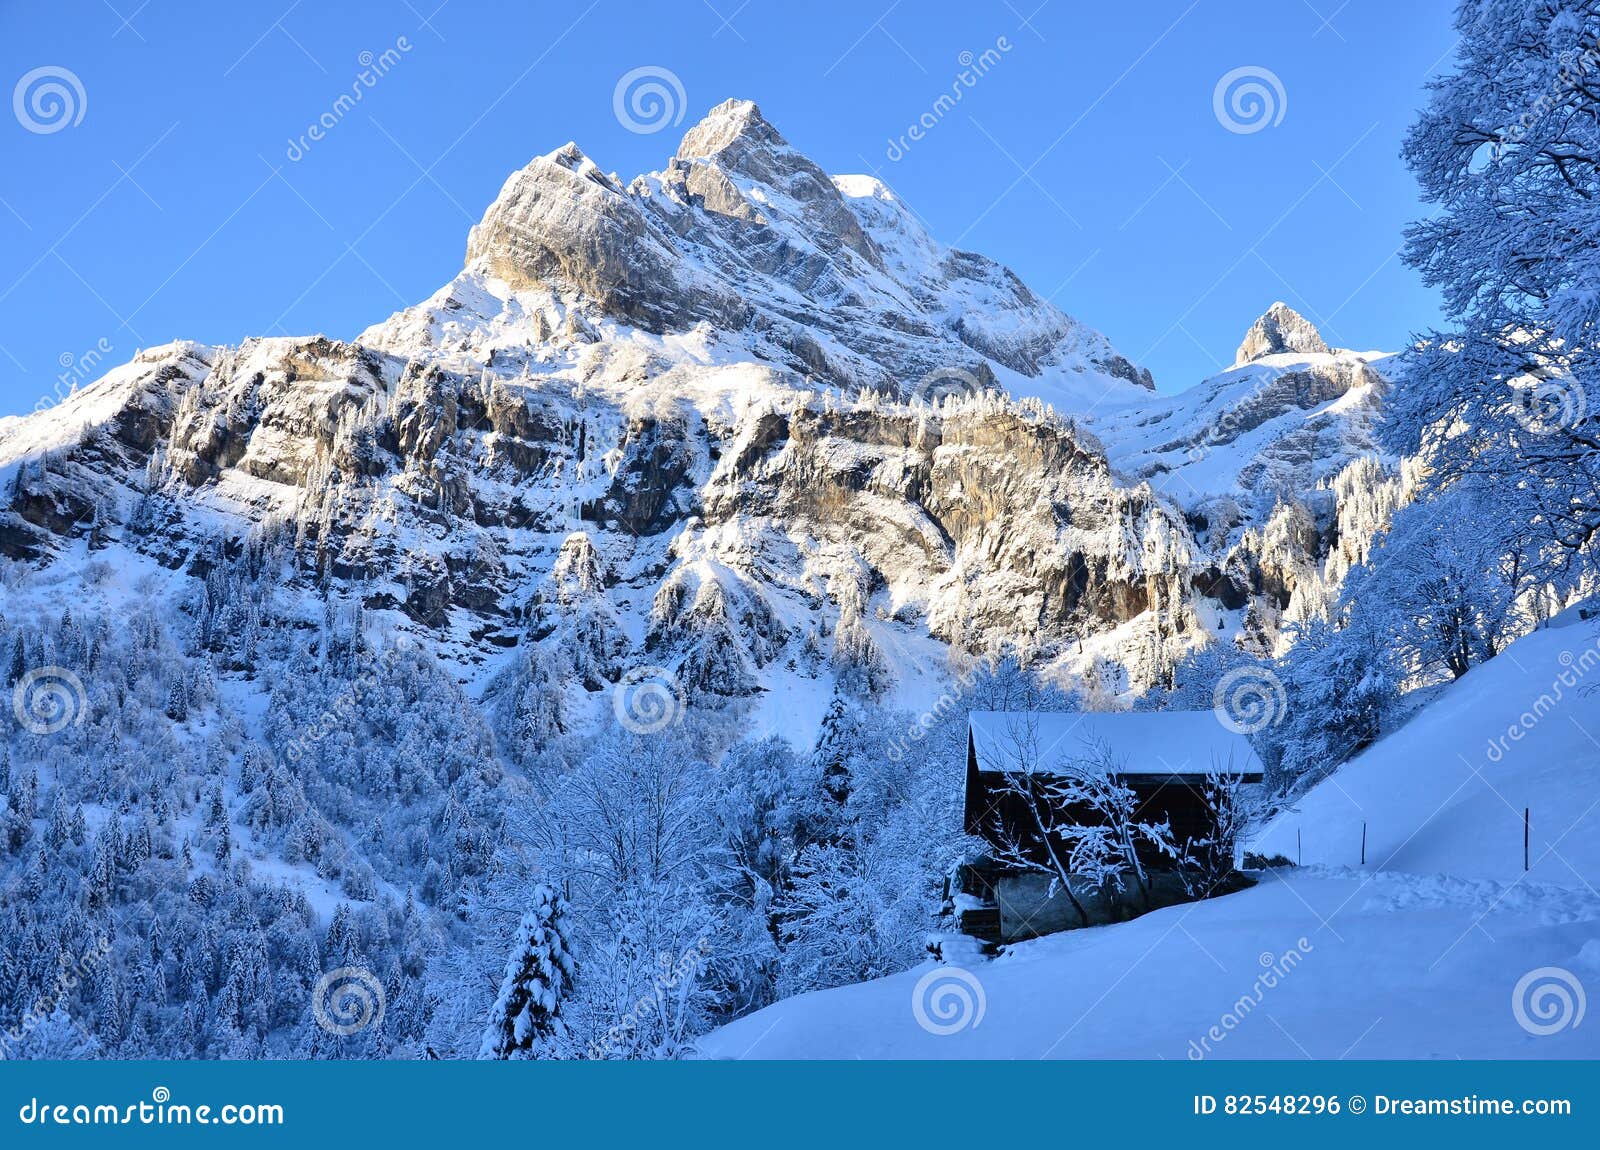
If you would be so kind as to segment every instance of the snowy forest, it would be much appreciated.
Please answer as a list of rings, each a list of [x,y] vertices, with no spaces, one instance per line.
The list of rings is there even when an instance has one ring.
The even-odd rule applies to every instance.
[[[570,146],[514,175],[472,238],[462,277],[348,345],[324,339],[155,347],[52,409],[0,423],[0,1048],[4,1058],[678,1059],[708,1056],[707,1035],[794,996],[890,977],[957,954],[958,871],[992,847],[967,835],[962,814],[969,713],[1217,710],[1248,731],[1267,776],[1227,846],[1275,854],[1252,837],[1477,670],[1600,592],[1600,376],[1595,363],[1600,291],[1600,1],[1462,0],[1459,49],[1410,128],[1403,156],[1429,209],[1404,236],[1403,261],[1445,301],[1443,330],[1393,333],[1398,354],[1370,362],[1337,353],[1281,317],[1258,322],[1277,359],[1241,360],[1210,392],[1223,409],[1155,395],[1108,342],[1021,288],[993,329],[928,335],[923,316],[850,334],[851,312],[822,297],[811,329],[780,308],[802,241],[862,298],[998,298],[1015,277],[975,256],[961,270],[886,197],[825,176],[745,103],[729,102],[688,135],[675,168],[625,188]],[[1011,384],[1053,375],[1121,389],[1106,414],[1076,412],[1064,384],[1044,401]],[[756,233],[734,206],[749,175],[783,164],[785,188]],[[1159,476],[1200,462],[1229,471],[1212,489],[1168,494]],[[926,367],[962,354],[956,391],[930,395]],[[1350,408],[1308,434],[1301,411],[1344,396]],[[557,219],[551,187],[579,207]],[[561,258],[528,263],[537,239]],[[1114,865],[1094,885],[1129,881]]]

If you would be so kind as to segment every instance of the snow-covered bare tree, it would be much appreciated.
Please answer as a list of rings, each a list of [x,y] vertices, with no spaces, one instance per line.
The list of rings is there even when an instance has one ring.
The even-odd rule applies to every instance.
[[[1279,719],[1253,736],[1268,770],[1268,788],[1276,792],[1314,782],[1375,741],[1384,730],[1404,678],[1392,642],[1392,620],[1378,612],[1349,606],[1332,620],[1319,619],[1293,629],[1294,646],[1276,665],[1287,698]]]
[[[1238,849],[1253,819],[1255,805],[1244,781],[1244,777],[1231,759],[1212,763],[1200,788],[1208,820],[1208,829],[1201,837],[1187,839],[1182,850],[1188,861],[1182,872],[1188,893],[1194,898],[1207,898],[1227,890],[1229,880],[1234,874]]]
[[[786,996],[821,988],[882,977],[915,964],[922,938],[931,921],[930,909],[923,899],[917,863],[881,837],[859,837],[850,844],[811,844],[795,860],[790,890],[783,904],[783,957],[778,992]]]
[[[1106,743],[1089,741],[1078,754],[1053,757],[1041,746],[1036,718],[1019,715],[1000,733],[1000,753],[1008,762],[998,790],[1020,814],[1022,825],[996,824],[997,860],[1007,865],[1046,874],[1052,879],[1051,894],[1064,893],[1084,926],[1091,918],[1082,896],[1091,893],[1114,899],[1131,890],[1140,909],[1150,909],[1151,879],[1142,854],[1164,856],[1181,865],[1185,858],[1168,822],[1141,817],[1139,797],[1124,781],[1126,765]]]
[[[1481,477],[1471,476],[1429,499],[1398,511],[1391,529],[1379,539],[1370,562],[1354,571],[1344,590],[1345,600],[1364,612],[1388,620],[1385,629],[1403,664],[1413,675],[1424,679],[1447,672],[1454,679],[1495,654],[1527,627],[1526,613],[1518,602],[1531,588],[1529,574],[1530,531],[1519,523],[1500,492],[1487,491]]]
[[[1454,328],[1425,338],[1403,386],[1394,389],[1385,435],[1401,453],[1422,455],[1430,465],[1427,494],[1440,492],[1467,474],[1483,475],[1513,492],[1519,520],[1538,527],[1544,546],[1529,558],[1552,577],[1567,577],[1600,530],[1600,381],[1595,358],[1600,299],[1600,131],[1600,0],[1463,0],[1455,21],[1461,37],[1457,66],[1434,82],[1432,99],[1408,135],[1403,154],[1422,185],[1423,196],[1442,210],[1410,228],[1405,258],[1442,291]]]

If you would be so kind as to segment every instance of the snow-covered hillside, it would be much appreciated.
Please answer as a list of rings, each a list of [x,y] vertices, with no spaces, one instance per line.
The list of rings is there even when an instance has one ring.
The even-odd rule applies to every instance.
[[[1405,725],[1350,761],[1283,812],[1260,834],[1251,849],[1319,865],[1358,865],[1365,826],[1367,869],[1563,885],[1600,884],[1600,631],[1570,610],[1448,686]],[[1529,820],[1528,871],[1524,879],[1524,811]]]
[[[1589,982],[1600,976],[1600,898],[1581,887],[1502,884],[1441,877],[1320,869],[1286,875],[1271,873],[1254,889],[1219,899],[1159,910],[1129,923],[1073,931],[1013,946],[998,960],[963,964],[964,976],[930,963],[890,978],[786,999],[702,1038],[701,1054],[717,1059],[978,1058],[1300,1059],[1383,1058],[1593,1058],[1600,1055],[1600,1028],[1580,1026],[1537,1037],[1520,1026],[1512,1005],[1517,982],[1536,968],[1556,965]]]
[[[1570,1024],[1541,1036],[1534,997],[1541,979],[1524,978],[1550,966],[1592,986],[1600,979],[1600,695],[1585,691],[1600,682],[1600,633],[1570,611],[1443,690],[1404,725],[1317,785],[1258,834],[1250,850],[1303,858],[1307,866],[1260,871],[1260,885],[1241,893],[1155,912],[1128,923],[1086,929],[1011,946],[1000,959],[958,958],[970,979],[928,963],[902,975],[780,1002],[709,1035],[700,1046],[707,1057],[1059,1058],[1593,1058],[1600,1055],[1600,1028]],[[1532,809],[1531,870],[1523,872],[1523,807]],[[940,985],[951,1017],[935,1013]],[[1360,864],[1362,823],[1367,825],[1366,866]]]

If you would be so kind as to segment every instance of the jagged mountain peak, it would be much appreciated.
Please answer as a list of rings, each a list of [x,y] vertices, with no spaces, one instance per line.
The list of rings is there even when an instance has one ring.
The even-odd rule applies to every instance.
[[[464,272],[433,298],[364,332],[359,341],[403,357],[463,357],[513,373],[597,342],[608,348],[644,337],[657,359],[674,360],[683,349],[696,362],[750,362],[812,387],[929,396],[930,381],[953,378],[1042,399],[1064,411],[1142,403],[1154,386],[1149,374],[1122,357],[1104,336],[1076,322],[995,260],[941,245],[888,186],[867,176],[831,176],[784,137],[750,100],[720,103],[688,131],[665,169],[622,182],[569,143],[513,173],[470,236]]]
[[[1329,354],[1331,350],[1315,326],[1283,301],[1276,301],[1268,309],[1249,329],[1236,353],[1235,366],[1247,364],[1268,355],[1287,353],[1312,354]]]
[[[603,178],[604,174],[598,166],[579,146],[575,141],[569,141],[559,148],[538,158],[547,163],[552,163],[581,176],[590,177],[598,175]],[[605,181],[616,190],[620,191],[614,179]]]
[[[789,143],[765,117],[754,101],[730,98],[710,110],[702,120],[684,134],[674,158],[681,160],[709,159],[736,146],[747,148],[789,148]]]
[[[705,118],[686,133],[667,172],[656,177],[708,212],[797,234],[787,238],[791,246],[815,245],[825,251],[850,250],[874,270],[883,271],[882,255],[861,226],[826,172],[784,138],[751,100],[728,100],[712,109]]]

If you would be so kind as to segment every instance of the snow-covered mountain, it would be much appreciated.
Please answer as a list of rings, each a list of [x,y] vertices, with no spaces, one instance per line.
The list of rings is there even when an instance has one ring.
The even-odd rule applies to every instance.
[[[573,948],[586,972],[566,1015],[584,1055],[672,1056],[709,1027],[792,993],[914,963],[959,846],[960,694],[1003,708],[1019,695],[1123,706],[1212,639],[1272,650],[1286,621],[1317,615],[1404,493],[1402,470],[1376,455],[1370,432],[1394,372],[1382,357],[1327,349],[1306,321],[1277,304],[1249,332],[1237,367],[1176,395],[989,258],[944,247],[876,180],[825,175],[745,102],[727,102],[690,131],[666,169],[623,183],[567,145],[514,173],[468,238],[465,267],[438,292],[347,342],[319,336],[153,347],[48,410],[0,420],[0,678],[0,937],[14,939],[20,1002],[77,955],[101,956],[68,1005],[10,1044],[35,1054],[472,1056],[532,885],[552,880],[573,891]],[[713,966],[670,1020],[617,1035],[617,1012],[659,979],[662,953]],[[355,971],[391,1018],[350,1041],[316,1014],[327,976]],[[861,953],[833,954],[837,939],[871,939]]]
[[[697,689],[728,697],[827,697],[838,668],[862,669],[870,690],[916,693],[944,673],[949,648],[977,654],[1015,647],[1077,675],[1110,664],[1119,691],[1153,684],[1193,641],[1237,614],[1268,647],[1293,592],[1276,571],[1320,572],[1339,533],[1331,481],[1372,449],[1368,428],[1384,389],[1377,356],[1328,351],[1309,324],[1279,303],[1253,327],[1237,367],[1173,398],[1156,394],[1149,375],[990,259],[941,246],[885,186],[864,176],[827,177],[745,101],[727,101],[689,131],[666,169],[623,183],[568,144],[515,172],[469,236],[465,268],[435,295],[344,342],[323,337],[258,339],[230,349],[182,343],[149,349],[52,410],[0,421],[1,554],[52,570],[87,546],[137,551],[172,569],[190,568],[207,540],[289,525],[301,581],[407,631],[448,660],[492,670],[537,637],[571,646],[540,604],[587,600],[582,648],[594,690],[646,657]],[[575,564],[592,574],[573,588],[561,580]]]
[[[1252,325],[1232,367],[1173,397],[1164,407],[1152,404],[1118,410],[1094,421],[1116,465],[1131,476],[1147,480],[1188,508],[1201,508],[1221,497],[1235,497],[1260,506],[1284,497],[1301,497],[1335,476],[1355,457],[1380,454],[1373,428],[1396,365],[1392,354],[1327,348],[1313,326],[1280,301]]]
[[[540,373],[540,346],[627,342],[679,365],[749,359],[770,369],[774,383],[923,396],[1022,383],[1084,405],[1154,385],[1100,336],[1036,296],[1009,270],[979,255],[950,250],[932,239],[908,209],[875,179],[829,176],[789,144],[749,101],[727,101],[687,133],[667,168],[624,182],[603,172],[571,142],[513,174],[470,237],[465,270],[433,298],[364,333],[359,342],[403,355],[458,354],[506,371]]]

